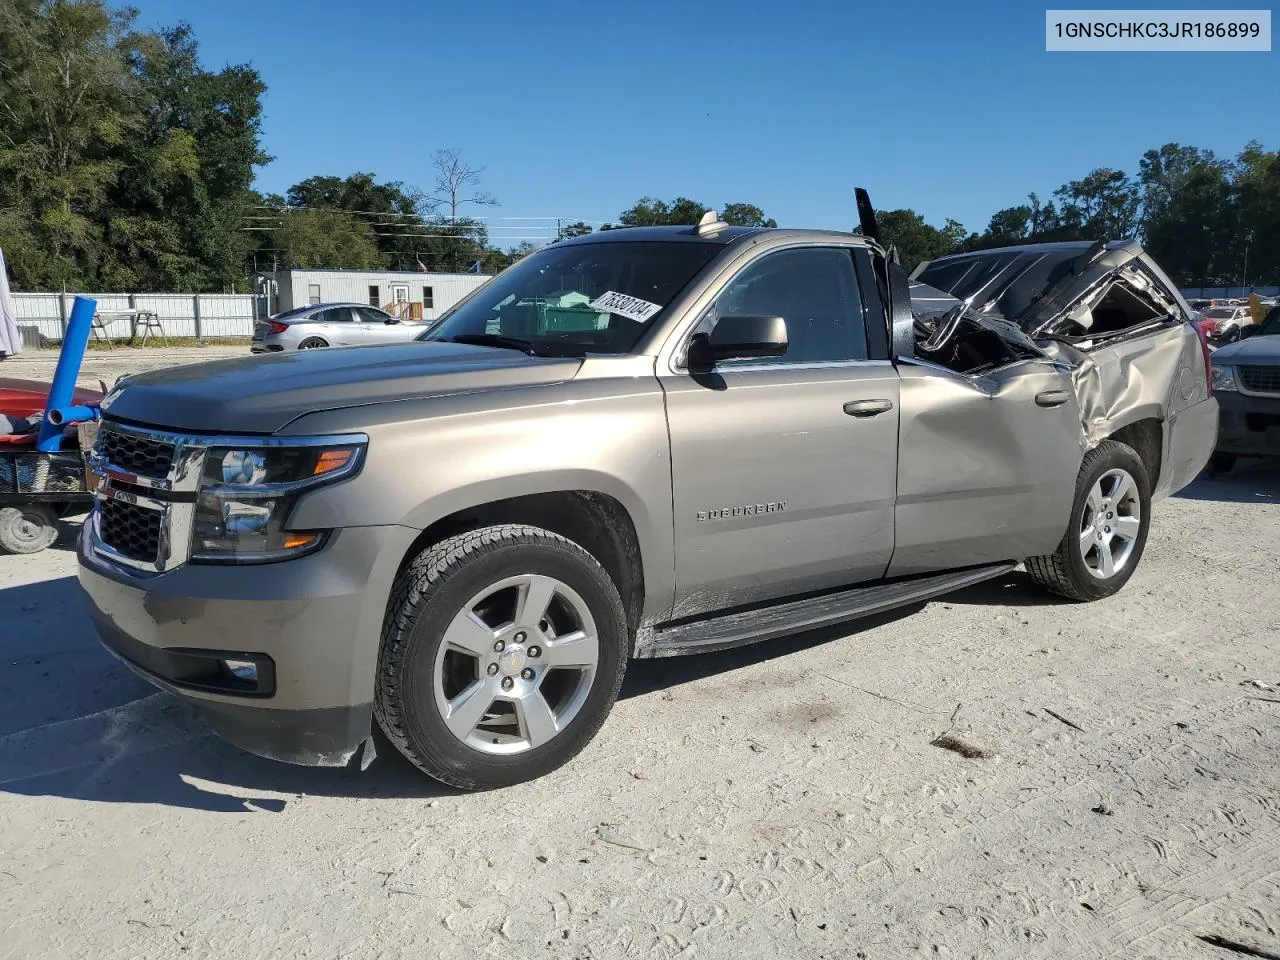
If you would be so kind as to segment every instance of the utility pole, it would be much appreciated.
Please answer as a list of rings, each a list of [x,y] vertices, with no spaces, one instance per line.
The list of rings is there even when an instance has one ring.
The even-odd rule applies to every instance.
[[[1251,229],[1246,232],[1245,239],[1244,259],[1243,263],[1241,285],[1243,295],[1247,279],[1247,262],[1249,246],[1254,235]]]

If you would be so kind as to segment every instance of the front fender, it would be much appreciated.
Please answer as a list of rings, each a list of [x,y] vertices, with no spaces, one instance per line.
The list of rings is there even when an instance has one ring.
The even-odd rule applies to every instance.
[[[647,611],[670,601],[674,578],[670,451],[663,394],[653,377],[587,379],[492,394],[474,393],[312,414],[292,424],[289,432],[311,433],[363,432],[369,436],[369,447],[361,473],[346,482],[311,492],[300,502],[289,522],[293,529],[319,529],[392,524],[418,532],[451,515],[501,500],[564,491],[589,491],[612,497],[628,512],[634,525],[641,554]]]

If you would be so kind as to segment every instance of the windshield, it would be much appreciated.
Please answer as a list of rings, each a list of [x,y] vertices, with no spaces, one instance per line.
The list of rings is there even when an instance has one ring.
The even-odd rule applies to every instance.
[[[461,303],[429,331],[416,339],[427,341],[481,341],[539,352],[579,355],[590,353],[628,353],[671,301],[721,249],[720,245],[690,241],[668,242],[635,241],[553,245],[523,259]]]

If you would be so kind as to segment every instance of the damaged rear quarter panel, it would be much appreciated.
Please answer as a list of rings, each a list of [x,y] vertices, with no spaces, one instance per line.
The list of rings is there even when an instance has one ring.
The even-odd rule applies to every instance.
[[[1154,496],[1160,497],[1180,489],[1200,471],[1213,446],[1212,433],[1216,433],[1216,411],[1202,406],[1208,399],[1203,356],[1197,336],[1187,323],[1177,323],[1157,330],[1107,342],[1090,349],[1057,341],[1045,341],[1040,344],[1047,354],[1071,365],[1073,383],[1080,410],[1082,437],[1087,450],[1126,427],[1146,419],[1160,424],[1161,445]]]

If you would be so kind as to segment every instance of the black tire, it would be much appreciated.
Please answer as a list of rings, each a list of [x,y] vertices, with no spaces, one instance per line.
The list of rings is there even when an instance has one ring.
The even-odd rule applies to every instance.
[[[1085,455],[1077,481],[1070,522],[1056,551],[1051,555],[1028,558],[1025,563],[1027,572],[1039,584],[1057,595],[1076,601],[1093,601],[1113,595],[1123,587],[1139,564],[1144,550],[1150,523],[1150,480],[1142,460],[1133,448],[1114,440],[1105,440]],[[1134,479],[1140,508],[1139,527],[1132,549],[1122,567],[1106,578],[1091,573],[1081,549],[1081,532],[1084,527],[1089,494],[1098,481],[1113,470],[1124,470]]]
[[[56,542],[59,530],[55,511],[45,504],[25,504],[20,506],[0,508],[0,548],[15,554],[34,554],[44,550]]]
[[[1237,454],[1226,452],[1216,452],[1211,455],[1209,466],[1210,475],[1215,477],[1224,475],[1230,472],[1237,462]]]
[[[502,525],[482,528],[443,540],[420,553],[399,575],[394,586],[382,635],[374,710],[379,725],[404,756],[425,773],[442,782],[466,790],[492,789],[535,779],[567,763],[593,739],[613,706],[623,679],[630,645],[625,612],[616,586],[598,561],[579,545],[546,530],[526,525]],[[446,627],[475,594],[505,579],[528,574],[554,577],[574,590],[588,607],[599,638],[597,668],[588,693],[568,726],[544,743],[507,756],[486,753],[463,742],[449,730],[435,699],[435,667]]]
[[[321,348],[326,348],[330,345],[322,337],[307,337],[299,343],[298,349],[303,350]]]

